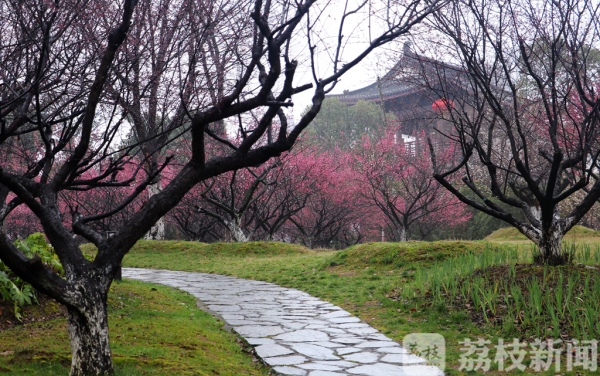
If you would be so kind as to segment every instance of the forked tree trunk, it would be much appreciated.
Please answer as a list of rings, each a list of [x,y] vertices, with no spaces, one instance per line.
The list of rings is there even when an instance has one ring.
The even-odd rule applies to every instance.
[[[563,265],[569,263],[571,256],[563,251],[562,244],[563,235],[561,231],[557,230],[553,230],[543,234],[539,241],[535,242],[539,249],[539,254],[534,256],[534,262],[538,264],[547,264],[553,266]]]
[[[403,226],[399,226],[397,227],[398,241],[401,242],[406,242],[407,240],[407,235],[406,228]]]
[[[305,246],[310,249],[313,249],[313,238],[309,236],[308,236],[303,239],[303,241]]]
[[[248,241],[248,237],[244,232],[241,225],[241,220],[238,216],[234,216],[236,217],[230,221],[226,222],[226,224],[233,241],[236,242],[246,242]]]
[[[552,222],[541,229],[530,226],[523,226],[518,229],[537,246],[539,253],[534,255],[534,263],[539,264],[547,264],[553,266],[563,265],[571,262],[572,255],[565,252],[562,248],[562,242],[564,235],[570,227],[566,221],[558,219],[558,209],[555,207],[555,215]]]
[[[94,282],[89,282],[79,290],[84,292],[84,300],[78,308],[67,307],[68,319],[68,330],[71,346],[72,360],[70,376],[107,375],[114,373],[109,338],[109,330],[107,316],[107,298],[106,293],[102,293]]]

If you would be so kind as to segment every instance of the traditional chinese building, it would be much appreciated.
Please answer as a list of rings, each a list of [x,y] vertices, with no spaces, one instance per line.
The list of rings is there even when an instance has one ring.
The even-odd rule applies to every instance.
[[[442,142],[436,129],[445,133],[450,131],[451,124],[443,119],[448,116],[448,109],[453,108],[458,103],[462,103],[468,90],[464,89],[468,84],[458,68],[414,53],[407,41],[404,46],[403,56],[385,75],[369,85],[359,89],[345,92],[341,94],[327,96],[337,98],[342,102],[352,106],[361,100],[370,101],[380,104],[385,112],[393,113],[402,126],[402,134],[411,135],[423,132],[437,142]]]

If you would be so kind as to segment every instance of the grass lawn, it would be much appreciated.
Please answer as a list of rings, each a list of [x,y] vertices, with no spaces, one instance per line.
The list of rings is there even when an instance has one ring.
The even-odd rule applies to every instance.
[[[488,372],[459,370],[464,338],[488,340],[492,358],[499,338],[509,342],[514,338],[531,343],[535,338],[564,340],[600,338],[600,274],[596,268],[600,263],[600,236],[592,232],[578,237],[575,264],[567,267],[547,268],[531,265],[531,245],[509,233],[502,236],[496,234],[489,241],[469,242],[423,242],[362,244],[340,251],[313,251],[296,245],[258,242],[209,244],[175,241],[140,241],[124,259],[124,266],[216,273],[272,282],[288,287],[297,288],[347,309],[394,339],[401,341],[406,334],[417,332],[442,334],[447,342],[447,375],[517,375],[534,373],[532,369],[508,372],[500,371],[494,362]],[[250,356],[243,354],[234,337],[219,330],[219,325],[193,307],[193,298],[172,289],[129,282],[115,283],[111,303],[110,323],[116,365],[122,374],[186,374],[212,374],[213,370],[232,375],[266,374],[266,370],[254,365]],[[17,352],[0,360],[0,367],[15,369],[45,366],[44,359],[55,368],[68,356],[67,344],[49,356],[39,350],[58,347],[37,341],[66,341],[65,320],[11,329],[24,339],[20,345],[12,341],[6,348],[17,348]],[[181,347],[191,338],[209,338],[185,330],[188,321],[199,332],[205,328],[220,334],[223,342],[210,346],[200,340],[194,350]],[[168,328],[166,339],[156,340],[153,334],[141,336],[135,326],[153,330]],[[561,375],[597,374],[575,366],[572,372],[565,372],[566,360],[563,352]],[[0,352],[4,350],[5,339],[15,341],[17,335],[0,332]],[[168,297],[172,303],[156,303],[156,295]],[[94,256],[94,248],[82,246],[89,258]],[[137,323],[139,312],[153,319]],[[247,367],[248,371],[226,371],[227,367]],[[540,375],[557,375],[553,368],[546,372],[534,372]],[[239,356],[239,360],[232,360],[230,353]],[[530,366],[528,358],[523,363]]]
[[[168,287],[132,281],[114,282],[109,297],[109,318],[111,345],[117,375],[129,376],[134,375],[268,375],[268,369],[253,360],[252,356],[244,351],[236,336],[221,329],[222,325],[211,316],[196,307],[194,298],[190,295]],[[71,361],[66,319],[63,317],[20,325],[0,331],[0,374],[15,375],[68,375]]]
[[[255,242],[240,244],[205,244],[189,242],[141,242],[125,257],[124,266],[217,273],[272,282],[288,287],[297,288],[341,306],[368,322],[393,339],[400,340],[407,334],[415,332],[432,332],[442,334],[447,342],[447,375],[480,374],[492,375],[529,374],[531,370],[507,372],[492,369],[484,373],[459,371],[462,345],[458,341],[481,338],[491,341],[490,349],[502,337],[508,342],[516,338],[530,343],[534,338],[589,339],[592,332],[589,325],[593,317],[597,320],[600,307],[576,303],[580,301],[599,301],[600,292],[596,291],[597,270],[581,266],[545,269],[531,266],[531,247],[527,244],[515,246],[497,237],[493,242],[447,242],[372,243],[359,245],[340,251],[312,251],[295,245]],[[553,321],[547,309],[552,305],[549,299],[555,296],[559,280],[564,284],[569,281],[577,288],[564,292],[561,308],[554,310],[557,320]],[[577,261],[596,266],[597,255],[593,246],[579,251]],[[563,375],[593,374],[576,367],[571,372],[564,372],[566,360],[563,356]],[[518,313],[511,292],[517,287],[521,289]],[[529,292],[531,286],[541,291],[541,297]],[[535,299],[540,299],[540,312],[536,312]],[[553,371],[535,373],[543,375],[556,375]],[[546,277],[543,283],[532,284]],[[94,250],[87,248],[91,256]]]

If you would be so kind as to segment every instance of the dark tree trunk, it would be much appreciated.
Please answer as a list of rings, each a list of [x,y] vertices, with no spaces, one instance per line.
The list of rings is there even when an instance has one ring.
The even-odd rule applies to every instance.
[[[538,264],[548,264],[554,266],[563,265],[571,262],[572,255],[569,254],[562,249],[562,240],[565,233],[564,229],[561,228],[560,224],[553,224],[550,228],[545,231],[542,231],[539,239],[532,239],[539,249],[539,254],[534,254],[534,262]]]
[[[84,293],[81,303],[78,307],[67,306],[68,318],[68,330],[71,344],[72,362],[70,376],[99,375],[114,374],[109,338],[109,330],[107,316],[107,293],[100,288],[101,284],[89,279],[81,283],[78,289]]]
[[[534,262],[540,264],[548,264],[554,266],[563,265],[570,262],[570,254],[563,252],[561,243],[562,241],[562,236],[557,232],[552,234],[538,244],[539,254],[534,255]]]
[[[396,226],[397,240],[399,242],[406,242],[407,240],[407,227],[401,224],[397,224]]]

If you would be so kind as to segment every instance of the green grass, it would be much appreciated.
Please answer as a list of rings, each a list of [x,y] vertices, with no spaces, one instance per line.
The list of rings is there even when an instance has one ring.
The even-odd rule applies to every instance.
[[[175,253],[176,254],[192,254],[196,257],[210,257],[217,255],[226,257],[263,256],[290,255],[295,254],[313,254],[313,251],[300,245],[286,243],[270,242],[221,243],[210,243],[212,244],[188,241],[157,241],[139,240],[129,253],[130,254],[154,256],[158,254],[162,255]],[[93,255],[95,251],[95,247],[89,243],[81,246],[81,248],[86,254]]]
[[[503,325],[494,320],[485,320],[481,313],[463,305],[453,304],[443,286],[443,275],[451,276],[466,285],[473,285],[469,278],[478,270],[506,264],[511,260],[526,264],[531,258],[531,248],[481,242],[443,242],[375,243],[358,245],[345,250],[316,252],[300,248],[290,252],[288,244],[253,243],[260,249],[269,249],[269,252],[239,252],[240,244],[214,244],[207,248],[205,244],[178,250],[173,247],[163,254],[156,249],[146,251],[152,245],[142,241],[124,259],[124,266],[157,268],[216,273],[272,282],[288,287],[297,288],[341,306],[371,324],[393,339],[401,341],[406,334],[417,332],[432,332],[442,334],[447,342],[447,375],[464,375],[459,369],[461,351],[459,342],[467,338],[485,338],[495,343],[500,336],[521,337],[520,326]],[[595,252],[590,252],[586,259],[587,263],[595,263]],[[506,373],[491,370],[485,374],[511,375],[520,373]],[[531,327],[523,327],[526,333],[536,333]],[[403,296],[405,289],[418,293]],[[564,375],[585,374],[579,370]],[[540,321],[540,326],[551,323],[545,319]],[[540,375],[556,375],[552,372],[541,372]],[[497,292],[496,299],[503,298]],[[567,324],[564,330],[572,330]],[[473,376],[478,372],[465,373]],[[584,255],[577,259],[583,261]]]
[[[193,271],[199,268],[210,273],[223,273],[226,269],[222,263],[227,259],[228,266],[236,269],[243,268],[247,258],[252,258],[275,261],[286,259],[291,256],[310,258],[318,253],[300,245],[272,242],[220,243],[214,243],[210,244],[184,241],[155,241],[139,240],[128,254],[124,262],[124,266],[132,266],[127,261],[135,258],[137,263],[147,268],[168,269],[177,265],[182,265],[172,270],[184,270]],[[88,258],[93,259],[96,251],[94,246],[87,244],[81,247],[84,253]],[[164,263],[170,259],[175,260],[174,264]],[[247,273],[246,277],[252,275]]]
[[[594,230],[580,225],[576,225],[566,234],[564,238],[566,241],[589,242],[600,242],[600,231],[594,231]],[[491,234],[484,240],[497,242],[520,241],[529,241],[526,236],[521,233],[514,227],[500,228]]]
[[[281,243],[227,243],[205,244],[189,242],[160,242],[140,241],[124,259],[124,267],[140,267],[216,273],[272,282],[288,287],[297,288],[341,306],[371,324],[393,339],[401,341],[405,335],[413,332],[438,333],[444,336],[447,346],[447,375],[480,374],[476,372],[464,373],[459,370],[462,341],[466,338],[474,339],[483,338],[494,343],[501,337],[509,341],[514,337],[530,340],[543,327],[542,338],[553,338],[555,330],[548,303],[550,297],[554,297],[559,276],[555,270],[545,272],[553,278],[533,287],[530,276],[545,273],[526,264],[532,259],[532,246],[516,246],[495,242],[449,242],[372,243],[359,245],[340,251],[312,251],[300,246]],[[522,315],[504,309],[508,297],[508,306],[517,304],[503,289],[496,289],[497,281],[508,281],[512,272],[509,265],[517,264],[514,283],[520,286],[525,300],[520,300]],[[559,335],[584,339],[585,335],[569,322],[571,313],[563,302],[559,318]],[[588,265],[600,264],[600,254],[594,246],[584,243],[576,253],[576,262]],[[600,289],[591,276],[588,287],[574,288],[570,298],[598,302]],[[527,323],[510,324],[508,318],[512,313],[517,320],[537,308],[531,302],[539,297],[545,313]],[[599,305],[583,304],[576,306],[576,321],[591,322],[594,314],[590,309],[600,309]],[[593,276],[594,270],[583,267],[564,270],[563,280],[587,273]],[[490,370],[486,375],[516,375],[521,373],[509,373]],[[87,257],[94,258],[94,247],[84,246]],[[177,363],[177,353],[165,354],[164,358]],[[475,285],[487,294],[471,295]],[[586,374],[576,367],[576,371],[563,373],[567,375]],[[585,287],[585,275],[579,284],[571,284]],[[556,375],[552,372],[542,372],[538,375]],[[464,299],[460,289],[466,290]],[[117,356],[117,367],[122,364]]]
[[[384,242],[360,244],[338,252],[333,259],[332,266],[339,265],[346,265],[351,268],[357,268],[371,266],[388,267],[402,267],[410,263],[418,262],[421,267],[430,266],[434,261],[439,261],[469,252],[480,252],[484,247],[483,243],[452,241],[440,241],[436,242],[417,242],[395,243]]]
[[[341,306],[373,325],[392,338],[400,340],[407,334],[417,331],[442,333],[449,342],[456,343],[467,333],[482,334],[481,330],[458,315],[449,317],[446,312],[427,306],[406,305],[391,298],[401,284],[410,280],[416,271],[424,265],[432,265],[436,262],[470,251],[476,253],[484,248],[483,243],[451,242],[417,243],[377,243],[352,247],[343,251],[314,252],[306,250],[294,253],[275,252],[271,255],[255,254],[236,256],[231,250],[208,253],[201,245],[197,250],[187,249],[178,251],[172,250],[166,254],[153,253],[152,257],[141,250],[148,244],[144,242],[136,246],[124,261],[124,266],[156,268],[217,273],[272,282],[285,286],[297,288]],[[215,244],[212,249],[223,249],[236,244]],[[450,349],[454,359],[458,357],[459,345]],[[287,244],[279,244],[278,247],[287,248]]]
[[[114,282],[109,297],[109,319],[111,346],[117,375],[268,375],[268,369],[253,361],[252,357],[244,352],[236,336],[222,329],[222,323],[217,322],[212,316],[196,308],[194,298],[190,295],[168,287],[130,281]],[[62,318],[19,326],[0,332],[0,354],[9,351],[8,355],[0,356],[0,374],[21,375],[69,375],[70,351],[66,320]]]
[[[589,247],[576,253],[575,264],[555,267],[532,265],[534,248],[530,252],[488,247],[478,254],[467,253],[437,264],[433,268],[419,270],[410,283],[405,284],[397,295],[398,299],[417,299],[450,306],[455,310],[466,310],[476,320],[502,327],[505,335],[518,333],[520,338],[525,339],[529,337],[543,338],[551,327],[554,338],[600,338],[600,326],[596,324],[600,313],[600,274],[597,266],[600,262],[600,247],[593,250]]]

